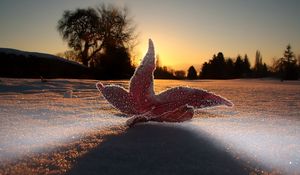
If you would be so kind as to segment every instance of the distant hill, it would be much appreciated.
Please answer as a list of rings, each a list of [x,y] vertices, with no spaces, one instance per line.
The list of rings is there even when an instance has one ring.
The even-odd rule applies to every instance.
[[[42,53],[22,51],[14,49],[6,48],[0,48],[0,77],[28,78],[40,78],[41,76],[45,78],[92,78],[92,74],[89,68],[80,64],[76,62],[70,61],[53,55]]]

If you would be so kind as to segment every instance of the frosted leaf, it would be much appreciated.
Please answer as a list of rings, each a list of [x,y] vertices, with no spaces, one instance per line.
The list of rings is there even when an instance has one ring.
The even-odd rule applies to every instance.
[[[126,123],[131,126],[135,123],[148,121],[152,120],[157,121],[181,122],[192,118],[194,114],[194,109],[215,106],[221,105],[234,106],[231,102],[224,98],[204,90],[185,87],[177,87],[169,89],[156,95],[154,91],[153,74],[156,67],[155,62],[155,56],[154,45],[151,39],[149,39],[149,45],[148,50],[140,65],[136,69],[130,80],[130,86],[128,91],[122,87],[115,85],[109,85],[105,86],[99,82],[96,86],[106,99],[109,102],[117,109],[126,114],[133,115],[135,116]]]

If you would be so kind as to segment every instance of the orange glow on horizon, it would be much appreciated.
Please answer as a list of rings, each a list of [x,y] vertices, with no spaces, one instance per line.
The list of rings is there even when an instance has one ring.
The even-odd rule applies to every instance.
[[[202,53],[202,55],[197,49],[193,48],[188,44],[181,45],[181,41],[175,39],[171,42],[169,38],[151,38],[153,40],[155,48],[155,52],[158,57],[159,55],[159,61],[161,65],[162,66],[166,66],[171,69],[178,70],[182,70],[187,71],[188,67],[192,66],[196,67],[198,71],[203,63],[203,62],[208,61],[205,59],[211,58]],[[148,40],[149,38],[144,38],[136,48],[137,54],[138,52],[137,57],[135,61],[135,65],[138,65],[147,52],[148,46]]]

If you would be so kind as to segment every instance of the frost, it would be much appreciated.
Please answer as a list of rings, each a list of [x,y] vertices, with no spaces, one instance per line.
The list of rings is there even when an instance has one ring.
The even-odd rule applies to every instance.
[[[148,120],[173,122],[191,120],[182,124],[167,123],[159,124],[163,126],[171,126],[175,128],[183,128],[192,131],[193,135],[200,137],[205,136],[208,142],[212,142],[222,150],[227,150],[236,160],[251,164],[256,172],[268,173],[273,171],[278,174],[299,174],[300,170],[300,81],[282,82],[274,80],[219,80],[193,81],[155,80],[156,96],[153,87],[154,83],[153,76],[144,76],[152,74],[155,68],[154,47],[150,41],[149,51],[140,68],[135,72],[135,76],[129,81],[105,81],[96,85],[100,91],[104,90],[103,96],[99,94],[94,85],[97,81],[89,80],[78,80],[56,79],[45,82],[31,79],[11,79],[1,78],[0,83],[0,174],[4,174],[1,168],[5,160],[17,160],[22,157],[26,160],[28,155],[40,153],[45,154],[46,160],[57,160],[55,167],[67,167],[64,160],[60,156],[49,154],[56,148],[74,141],[79,143],[66,152],[67,157],[76,157],[79,153],[75,150],[78,146],[87,152],[89,148],[95,147],[99,144],[103,133],[94,137],[93,133],[110,128],[123,126],[127,119],[128,126],[137,121],[148,121]],[[163,150],[175,146],[159,142],[147,144],[139,143],[144,152],[154,145]],[[222,105],[233,106],[231,102],[210,92],[219,94],[228,98],[235,104],[235,108],[225,108],[221,107],[206,109],[212,105]],[[129,120],[112,108],[111,104],[122,112],[135,115]],[[148,129],[141,124],[140,136],[151,137],[150,133],[143,134]],[[125,144],[117,145],[122,148],[126,148],[128,140],[124,139]],[[172,134],[163,136],[162,141],[167,141]],[[212,161],[207,168],[213,169],[216,162]],[[158,133],[153,137],[160,138],[165,133]],[[187,167],[182,160],[182,164],[174,165],[180,167]],[[194,108],[201,108],[194,115]],[[5,50],[9,52],[18,52],[14,50]],[[171,153],[176,157],[177,151]],[[186,85],[186,87],[178,87],[178,85]],[[88,138],[87,142],[83,144],[83,141]],[[115,153],[120,150],[111,150]],[[158,125],[156,122],[150,125]],[[137,152],[139,156],[144,154]],[[192,153],[197,150],[190,150]]]
[[[160,125],[189,129],[197,136],[205,135],[210,141],[237,157],[239,161],[253,163],[257,169],[264,168],[285,174],[299,174],[300,170],[300,117],[300,82],[281,82],[274,80],[237,80],[197,81],[155,80],[157,93],[171,87],[183,84],[193,88],[203,88],[229,98],[235,103],[235,108],[226,108],[220,107],[200,110],[195,112],[193,120],[178,124],[165,123]],[[123,126],[127,118],[121,115],[100,95],[94,85],[97,81],[91,80],[66,80],[54,79],[42,84],[40,80],[28,79],[11,79],[1,78],[0,85],[0,166],[5,159],[17,160],[29,154],[42,153],[46,155],[46,160],[56,160],[55,156],[51,157],[49,153],[59,145],[63,145],[73,141],[82,142],[96,131],[100,131],[116,126]],[[118,84],[122,87],[128,88],[129,81],[104,81],[103,84]],[[64,98],[64,93],[72,88],[74,98]],[[65,153],[71,157],[77,153],[70,151]],[[164,149],[173,145],[166,145],[159,147],[160,142],[157,147]],[[204,168],[214,168],[216,162],[211,162],[211,167]],[[144,151],[147,151],[148,145],[144,144]],[[92,141],[86,146],[95,145]],[[175,165],[184,167],[184,161],[181,165]],[[126,141],[122,146],[127,147]],[[155,137],[162,137],[158,133]],[[152,126],[158,123],[151,123]],[[145,132],[146,128],[140,132]]]
[[[36,152],[43,152],[49,148],[53,148],[58,144],[67,143],[72,140],[77,139],[89,133],[112,126],[123,124],[125,119],[115,116],[115,112],[111,110],[109,106],[102,97],[96,96],[97,92],[93,84],[97,81],[87,80],[83,81],[79,80],[50,80],[46,83],[42,83],[38,80],[30,79],[8,79],[2,78],[0,85],[0,162],[4,160],[18,158]],[[76,89],[76,91],[70,90],[71,89]]]
[[[220,105],[233,106],[233,104],[228,100],[222,97],[201,89],[178,86],[164,91],[156,95],[154,92],[154,72],[156,67],[154,46],[152,41],[150,38],[148,50],[140,65],[136,69],[130,80],[130,84],[129,91],[117,85],[110,85],[104,86],[100,81],[95,85],[98,89],[107,100],[110,103],[117,109],[123,113],[130,115],[134,115],[134,117],[127,122],[132,127],[135,123],[151,121],[164,122],[181,122],[189,120],[194,116],[194,109],[208,107],[218,106]],[[152,117],[145,117],[150,116]]]

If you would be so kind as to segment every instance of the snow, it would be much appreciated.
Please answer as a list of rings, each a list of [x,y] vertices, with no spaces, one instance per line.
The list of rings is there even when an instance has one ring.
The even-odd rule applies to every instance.
[[[114,115],[115,111],[110,110],[108,104],[104,103],[94,85],[97,81],[87,81],[83,82],[79,80],[50,80],[46,83],[43,83],[38,80],[1,79],[0,92],[1,96],[0,101],[0,141],[0,160],[13,157],[18,157],[31,152],[42,151],[43,147],[54,142],[64,142],[84,134],[85,132],[99,129],[113,125],[122,124],[123,119]]]
[[[234,117],[219,118],[197,119],[188,127],[192,128],[195,132],[199,131],[203,131],[212,138],[217,145],[221,145],[238,158],[254,163],[259,164],[261,168],[274,169],[279,170],[282,172],[300,172],[300,141],[299,137],[300,129],[299,127],[300,121],[288,120],[280,118],[264,117],[258,118],[254,116],[245,116],[241,119]]]
[[[282,82],[274,80],[219,80],[191,81],[155,80],[155,91],[159,92],[168,88],[183,85],[195,88],[201,88],[221,95],[232,101],[236,105],[232,108],[220,107],[197,111],[193,119],[187,122],[175,124],[169,123],[160,124],[153,122],[142,124],[124,131],[113,138],[109,137],[95,148],[96,152],[87,149],[92,155],[83,156],[83,159],[78,159],[78,167],[92,156],[93,160],[97,160],[97,165],[107,167],[102,170],[109,171],[118,165],[121,170],[129,166],[135,174],[148,174],[139,167],[148,167],[149,171],[157,169],[164,171],[179,168],[193,170],[200,170],[215,169],[217,165],[223,166],[221,160],[226,160],[219,156],[220,160],[202,159],[211,154],[213,146],[231,155],[234,159],[246,164],[258,171],[278,172],[284,174],[300,174],[300,81]],[[54,79],[43,82],[37,79],[16,79],[0,78],[0,175],[2,165],[18,159],[24,159],[29,162],[27,155],[48,154],[60,145],[75,142],[79,142],[96,132],[116,127],[123,127],[128,118],[121,114],[113,108],[109,104],[95,88],[96,80],[82,80]],[[104,85],[113,83],[128,88],[128,81],[103,81]],[[123,166],[118,163],[120,157],[128,160]],[[234,163],[222,162],[229,167],[233,167]],[[157,167],[162,160],[169,162]],[[113,157],[106,160],[105,154],[109,154]],[[195,163],[203,160],[205,164],[199,165]],[[122,156],[128,156],[127,151],[132,155],[128,159]],[[172,174],[185,173],[179,170]],[[138,152],[133,151],[130,147],[137,148]],[[145,161],[145,165],[138,161]],[[97,153],[103,153],[100,157]],[[150,162],[151,166],[146,164]]]

